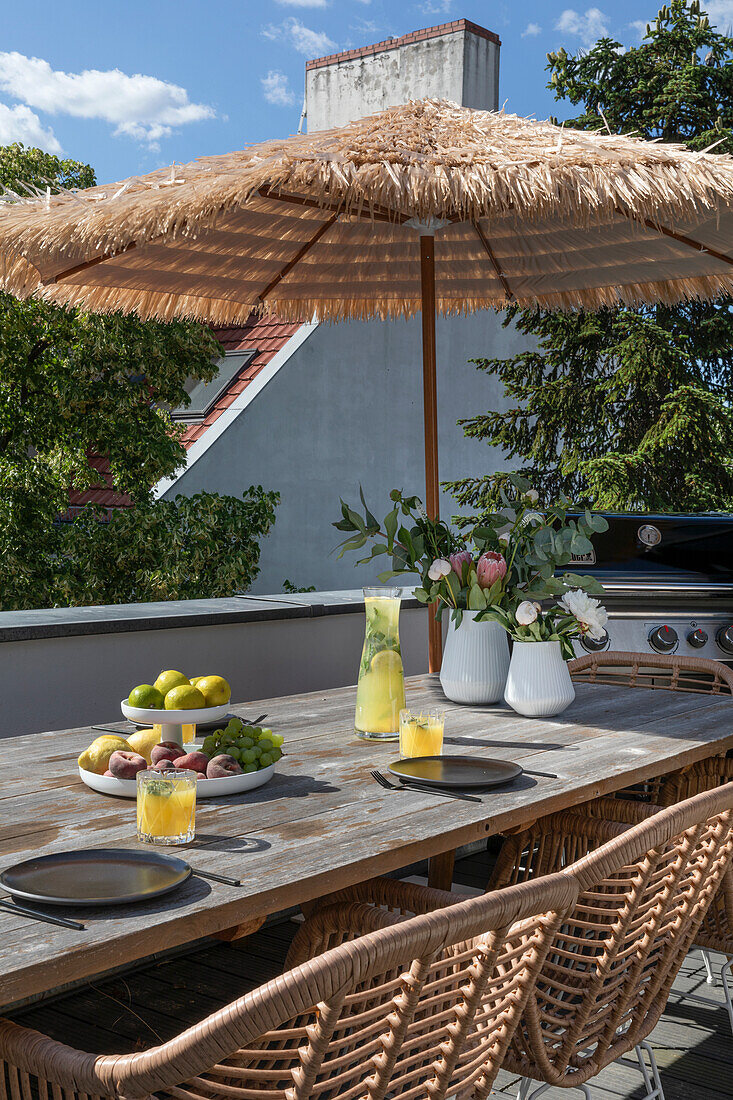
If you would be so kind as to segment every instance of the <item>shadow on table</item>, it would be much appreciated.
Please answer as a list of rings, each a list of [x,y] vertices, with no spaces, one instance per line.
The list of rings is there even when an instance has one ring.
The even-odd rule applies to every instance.
[[[482,735],[468,734],[454,737],[446,736],[443,744],[460,746],[473,745],[484,747],[516,749],[541,751],[552,750],[577,751],[577,746],[548,742],[536,742],[538,743],[500,740],[493,739]]]
[[[142,916],[150,917],[158,913],[169,912],[201,901],[212,893],[211,883],[192,875],[185,883],[169,893],[147,901],[105,906],[91,906],[82,904],[71,906],[37,907],[40,913],[51,912],[55,915],[64,915],[75,920],[99,923],[105,921],[117,922]],[[81,930],[78,935],[84,935]]]
[[[269,842],[257,837],[241,836],[230,836],[201,832],[197,832],[194,841],[186,847],[187,852],[204,851],[231,851],[243,854],[251,854],[268,850],[272,846]],[[206,867],[202,866],[201,870],[206,871]]]

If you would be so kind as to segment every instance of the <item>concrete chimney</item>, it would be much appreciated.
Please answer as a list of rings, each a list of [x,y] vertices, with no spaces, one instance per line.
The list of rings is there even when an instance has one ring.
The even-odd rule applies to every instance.
[[[306,62],[306,112],[308,133],[338,126],[389,107],[425,97],[445,98],[467,107],[498,110],[500,39],[496,34],[465,19],[461,19],[366,46]]]

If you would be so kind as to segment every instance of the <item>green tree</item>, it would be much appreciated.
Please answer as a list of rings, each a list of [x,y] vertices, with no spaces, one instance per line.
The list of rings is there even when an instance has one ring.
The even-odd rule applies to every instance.
[[[569,313],[509,309],[505,322],[532,339],[528,349],[507,360],[476,358],[477,367],[499,376],[513,405],[505,412],[492,411],[461,422],[467,435],[500,447],[549,502],[564,493],[579,504],[611,510],[705,511],[733,509],[733,315],[730,297],[715,302]],[[683,143],[697,151],[717,143],[712,151],[733,153],[733,39],[713,28],[697,0],[674,0],[660,10],[641,44],[628,50],[611,38],[602,38],[586,53],[573,57],[563,49],[548,55],[549,85],[557,98],[583,109],[566,124],[579,129],[633,132],[641,138]],[[478,513],[494,506],[502,474],[452,483],[458,503]]]
[[[201,494],[189,501],[180,496],[175,503],[152,500],[152,486],[181,467],[185,459],[180,430],[165,409],[189,402],[184,385],[189,377],[213,379],[221,349],[210,328],[192,323],[143,322],[133,316],[90,314],[0,294],[0,607],[6,609],[68,604],[223,595],[248,586],[257,571],[257,537],[268,533],[278,495],[251,488],[242,499]],[[19,194],[24,182],[43,187],[49,181],[69,188],[95,184],[92,167],[17,145],[0,148],[0,184]],[[107,513],[89,508],[71,522],[58,522],[67,511],[69,487],[82,490],[100,481],[90,456],[108,456],[114,489],[131,495],[137,506],[107,520]]]

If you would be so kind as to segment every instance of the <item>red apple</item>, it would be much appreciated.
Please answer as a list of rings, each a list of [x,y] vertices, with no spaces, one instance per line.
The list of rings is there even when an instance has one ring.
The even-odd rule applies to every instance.
[[[210,758],[207,754],[200,751],[193,751],[185,755],[176,758],[174,762],[174,767],[178,769],[185,769],[194,771],[205,775]]]
[[[151,752],[151,763],[154,765],[163,760],[173,761],[182,756],[185,755],[183,750],[176,742],[166,741],[154,746]]]
[[[212,759],[209,763],[206,770],[206,775],[209,779],[229,777],[229,776],[241,774],[242,768],[234,758],[227,754],[219,754]]]

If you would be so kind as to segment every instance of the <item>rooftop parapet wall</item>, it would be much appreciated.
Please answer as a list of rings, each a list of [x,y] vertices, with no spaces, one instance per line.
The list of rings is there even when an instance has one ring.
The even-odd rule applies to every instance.
[[[366,46],[306,62],[306,98],[308,131],[313,132],[344,124],[388,107],[425,97],[446,98],[467,107],[491,110],[498,109],[500,39],[496,34],[466,20],[458,20]]]

